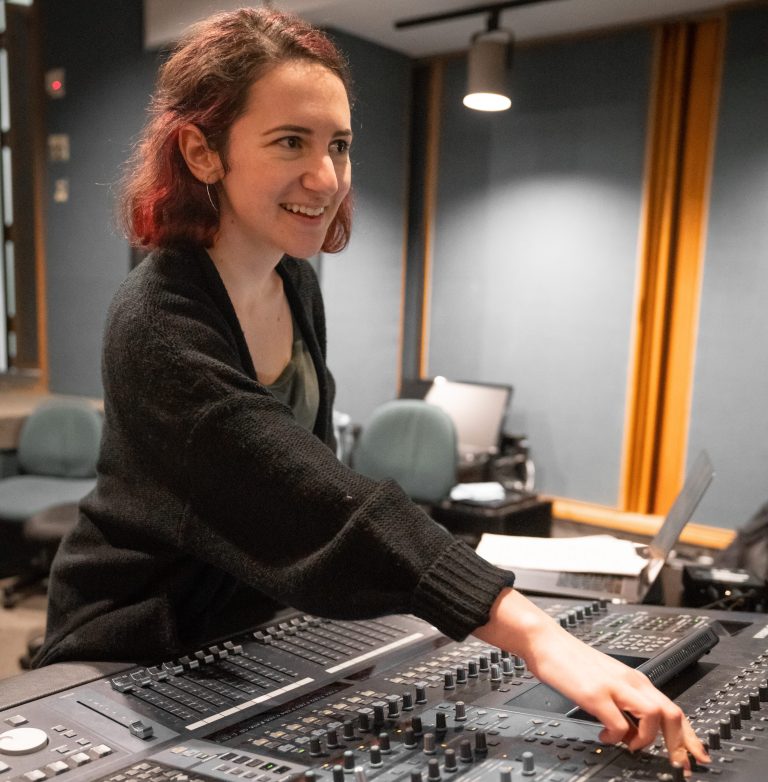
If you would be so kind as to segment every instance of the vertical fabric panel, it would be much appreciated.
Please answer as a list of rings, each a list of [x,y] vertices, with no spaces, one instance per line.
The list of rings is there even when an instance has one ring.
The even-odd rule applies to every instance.
[[[652,52],[651,32],[637,32],[523,49],[516,53],[512,110],[490,116],[462,107],[465,67],[460,60],[446,68],[433,268],[429,372],[457,379],[510,383],[515,389],[508,429],[530,435],[540,492],[614,506],[618,499],[635,294]]]
[[[768,363],[765,356],[768,343],[768,319],[765,306],[768,299],[768,81],[768,9],[763,7],[733,12],[729,18],[705,262],[689,444],[690,458],[703,446],[710,451],[717,475],[696,516],[699,522],[733,529],[743,524],[768,498]]]

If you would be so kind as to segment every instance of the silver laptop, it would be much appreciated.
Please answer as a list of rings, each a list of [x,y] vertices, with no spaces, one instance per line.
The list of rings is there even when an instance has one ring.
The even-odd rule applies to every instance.
[[[678,495],[658,532],[642,554],[647,557],[647,562],[639,576],[630,576],[533,570],[515,567],[515,588],[522,592],[546,595],[557,595],[579,598],[617,600],[635,603],[641,603],[655,582],[671,551],[714,477],[713,466],[706,451],[702,451],[695,461]]]

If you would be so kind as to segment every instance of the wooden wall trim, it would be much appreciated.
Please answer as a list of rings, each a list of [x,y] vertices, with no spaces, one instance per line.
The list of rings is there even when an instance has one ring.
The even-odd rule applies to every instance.
[[[426,142],[427,146],[424,177],[423,249],[424,247],[422,309],[419,354],[419,377],[424,378],[428,376],[430,320],[431,307],[434,228],[436,209],[438,179],[444,69],[444,62],[439,59],[432,62],[430,70]]]
[[[726,23],[724,16],[699,22],[692,30],[688,92],[682,144],[683,153],[678,194],[679,203],[671,291],[668,346],[665,385],[660,409],[661,417],[656,488],[649,509],[655,513],[671,504],[683,481],[685,469],[693,387],[706,232],[724,48]]]
[[[688,43],[686,25],[670,24],[658,28],[656,36],[650,105],[644,195],[639,258],[640,277],[638,287],[632,364],[619,505],[625,511],[646,512],[650,511],[656,476],[656,448],[659,431],[660,395],[663,382],[666,351],[670,267],[675,223],[675,207],[678,179]]]
[[[566,499],[553,498],[553,515],[557,518],[604,528],[627,534],[651,537],[656,534],[663,520],[663,516],[654,514],[645,514],[621,511],[603,506]],[[734,530],[719,528],[689,522],[683,531],[679,541],[688,545],[699,546],[710,549],[723,549],[731,543],[736,534]]]

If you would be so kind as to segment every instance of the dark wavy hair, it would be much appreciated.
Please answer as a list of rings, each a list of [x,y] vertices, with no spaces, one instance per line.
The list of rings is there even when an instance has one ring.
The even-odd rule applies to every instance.
[[[194,244],[211,247],[219,225],[219,215],[213,208],[204,184],[197,180],[189,170],[180,151],[178,141],[180,129],[187,124],[195,124],[225,162],[230,127],[245,111],[250,86],[271,68],[286,61],[303,60],[323,65],[340,78],[351,101],[351,77],[347,61],[326,35],[296,16],[264,8],[244,8],[235,11],[216,14],[193,26],[178,44],[160,69],[149,109],[149,117],[128,163],[122,180],[119,219],[131,244],[146,248],[165,248]],[[326,252],[338,252],[348,244],[351,228],[351,193],[342,202],[327,232],[322,249]]]

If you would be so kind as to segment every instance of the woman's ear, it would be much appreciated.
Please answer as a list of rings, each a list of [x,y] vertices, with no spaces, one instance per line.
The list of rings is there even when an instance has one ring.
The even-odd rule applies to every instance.
[[[211,149],[205,136],[195,124],[186,124],[180,129],[178,139],[179,149],[191,173],[200,181],[207,184],[212,184],[220,180],[224,173],[224,168],[219,153]]]

